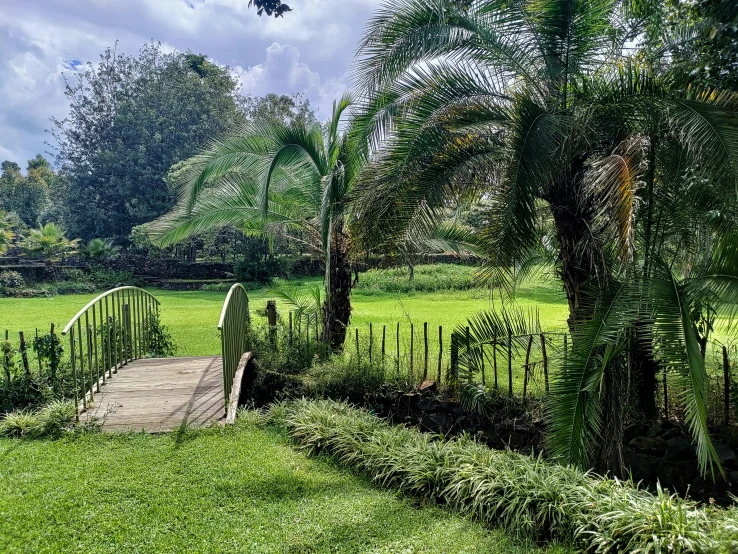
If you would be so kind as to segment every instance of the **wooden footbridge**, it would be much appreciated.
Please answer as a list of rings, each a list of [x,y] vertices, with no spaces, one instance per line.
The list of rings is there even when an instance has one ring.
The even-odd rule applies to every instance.
[[[237,283],[228,292],[217,327],[221,337],[221,356],[166,358],[150,357],[158,348],[159,302],[151,293],[136,287],[119,287],[103,293],[80,310],[64,328],[63,334],[68,336],[71,362],[75,384],[75,396],[79,419],[96,421],[107,431],[171,431],[183,425],[204,426],[220,421],[233,422],[245,371],[252,358],[247,351],[247,335],[250,322],[247,292]]]

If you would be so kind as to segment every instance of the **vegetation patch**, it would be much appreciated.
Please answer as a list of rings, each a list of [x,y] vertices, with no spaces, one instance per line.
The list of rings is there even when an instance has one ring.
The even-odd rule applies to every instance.
[[[329,453],[342,463],[369,475],[377,484],[398,489],[411,495],[443,504],[462,513],[469,514],[488,524],[502,527],[519,536],[543,541],[556,540],[594,552],[671,552],[722,553],[735,552],[738,547],[738,505],[726,510],[700,506],[659,488],[656,495],[641,489],[633,483],[598,477],[572,467],[555,464],[509,451],[492,450],[467,437],[448,440],[407,428],[387,425],[383,419],[338,401],[301,401],[273,406],[270,419],[285,426],[292,437],[309,453]]]

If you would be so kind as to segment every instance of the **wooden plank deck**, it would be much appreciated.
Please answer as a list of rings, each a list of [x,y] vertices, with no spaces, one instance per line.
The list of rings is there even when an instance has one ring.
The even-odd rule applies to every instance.
[[[94,418],[101,424],[104,432],[138,431],[161,432],[174,430],[183,424],[199,427],[211,424],[224,417],[225,411],[221,356],[203,357],[143,359],[134,361],[118,370],[95,395],[94,404],[81,417]]]

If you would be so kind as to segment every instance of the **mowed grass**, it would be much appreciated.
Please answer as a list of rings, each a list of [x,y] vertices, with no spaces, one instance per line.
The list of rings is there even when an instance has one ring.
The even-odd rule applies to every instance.
[[[368,337],[368,326],[372,322],[378,342],[383,324],[387,326],[387,351],[394,342],[397,322],[401,323],[401,335],[409,334],[409,323],[414,322],[416,337],[425,322],[429,324],[429,334],[434,340],[431,350],[435,352],[439,325],[443,326],[446,347],[449,343],[451,330],[477,312],[502,306],[498,294],[485,289],[454,291],[390,293],[357,289],[352,296],[352,325],[359,329],[362,337]],[[178,347],[178,356],[213,355],[221,352],[217,324],[226,294],[222,292],[184,292],[150,289],[161,302],[160,312],[163,323],[168,326]],[[26,299],[0,298],[0,331],[9,330],[15,338],[21,329],[29,338],[37,329],[48,330],[50,322],[55,322],[59,331],[95,294]],[[568,314],[568,308],[559,284],[555,282],[531,283],[519,288],[516,301],[525,310],[539,314],[542,327],[546,330],[564,329]],[[267,299],[276,297],[271,293],[261,289],[249,292],[251,310],[256,322],[263,314]],[[301,279],[289,284],[288,289],[306,291],[322,283],[320,279]],[[287,310],[282,301],[278,299],[278,306],[285,315]],[[404,351],[407,347],[403,336],[401,346]]]
[[[419,507],[390,491],[382,490],[324,458],[311,459],[291,447],[280,431],[239,423],[235,428],[177,432],[166,435],[131,434],[123,435],[94,434],[52,441],[0,440],[0,553],[105,552],[173,553],[177,552],[320,553],[505,553],[544,552],[532,546],[516,542],[500,530],[489,530],[476,523],[434,507]],[[545,552],[565,552],[560,548],[550,548]]]

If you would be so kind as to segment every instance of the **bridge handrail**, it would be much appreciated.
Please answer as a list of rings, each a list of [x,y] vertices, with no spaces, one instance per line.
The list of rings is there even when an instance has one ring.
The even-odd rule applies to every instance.
[[[245,288],[240,283],[236,283],[230,289],[225,299],[218,325],[218,330],[221,336],[221,346],[225,405],[228,406],[234,377],[243,354],[247,351],[247,335],[250,324],[250,319],[248,295]]]
[[[127,363],[145,356],[149,353],[152,339],[151,324],[152,316],[158,314],[160,302],[149,292],[138,287],[125,286],[112,289],[101,294],[86,304],[69,322],[61,333],[69,336],[70,355],[74,381],[75,402],[77,407],[77,419],[80,411],[79,392],[82,391],[82,409],[86,409],[89,402],[94,401],[94,392],[100,392],[100,386],[105,384],[106,379]]]

